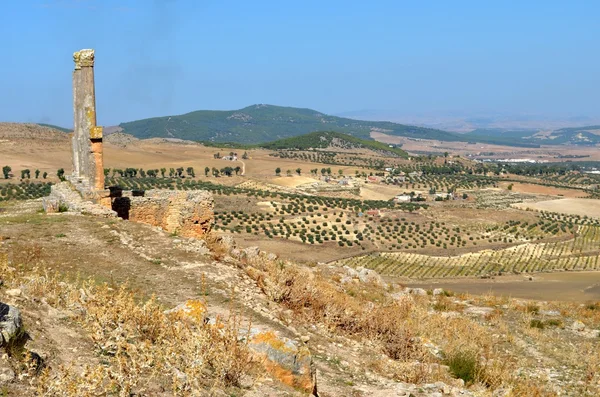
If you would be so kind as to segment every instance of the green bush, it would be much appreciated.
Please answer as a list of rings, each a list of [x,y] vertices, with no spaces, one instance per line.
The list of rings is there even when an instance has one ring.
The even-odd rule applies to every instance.
[[[464,351],[458,351],[448,355],[444,359],[444,364],[448,366],[453,376],[462,380],[467,384],[474,382],[477,378],[480,372],[480,366],[476,352],[471,350],[466,350]]]

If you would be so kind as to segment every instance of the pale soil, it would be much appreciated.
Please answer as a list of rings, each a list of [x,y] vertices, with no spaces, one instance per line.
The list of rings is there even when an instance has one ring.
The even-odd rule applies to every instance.
[[[402,149],[409,151],[427,151],[443,153],[447,151],[453,154],[458,154],[462,156],[470,155],[477,156],[484,152],[494,152],[496,155],[484,157],[507,158],[526,158],[550,161],[589,161],[600,160],[600,152],[597,147],[563,146],[543,146],[539,148],[525,148],[477,143],[478,144],[469,144],[465,142],[446,142],[431,140],[415,140],[403,137],[388,135],[380,132],[372,131],[371,137],[381,142],[392,144],[403,144]],[[589,155],[590,157],[575,159],[562,159],[557,157],[560,155]]]
[[[596,218],[600,217],[600,200],[592,199],[586,199],[568,198],[566,199],[550,200],[546,201],[522,203],[513,204],[513,207],[524,209],[529,209],[541,211],[557,212],[564,214],[570,214],[583,216],[585,215]]]
[[[561,272],[559,273],[540,273],[530,276],[525,275],[511,276],[502,276],[491,279],[446,280],[406,281],[407,286],[426,288],[442,288],[454,291],[458,293],[465,293],[477,295],[490,295],[523,299],[584,302],[600,300],[600,272]]]
[[[506,189],[511,184],[513,185],[512,192],[520,193],[548,195],[561,196],[572,198],[584,197],[587,194],[581,190],[571,189],[563,189],[549,186],[545,186],[534,184],[521,183],[507,182],[500,182],[499,185],[501,188]]]
[[[295,172],[295,170],[291,170],[295,173],[289,177],[287,175],[283,175],[284,171],[282,171],[282,177],[276,177],[270,181],[273,184],[278,185],[286,187],[297,187],[297,186],[318,181],[317,179],[303,176],[298,176]]]

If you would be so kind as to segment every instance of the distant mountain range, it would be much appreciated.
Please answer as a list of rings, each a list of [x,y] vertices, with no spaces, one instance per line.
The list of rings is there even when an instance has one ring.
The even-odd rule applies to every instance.
[[[223,111],[200,110],[180,115],[157,117],[122,123],[117,127],[105,127],[106,135],[118,130],[141,139],[158,137],[217,143],[256,144],[294,137],[317,131],[334,131],[350,135],[362,139],[371,140],[371,133],[376,132],[416,139],[423,139],[445,141],[483,143],[522,147],[538,147],[542,145],[594,145],[600,143],[600,126],[579,127],[542,130],[534,128],[478,128],[466,133],[460,133],[420,126],[414,126],[386,121],[369,121],[329,115],[309,109],[259,104],[237,110]],[[39,124],[65,131],[69,129],[43,124]]]
[[[366,121],[327,115],[316,110],[259,104],[237,110],[225,111],[217,111],[201,110],[181,115],[158,117],[123,123],[119,125],[124,132],[139,138],[163,137],[198,141],[221,142],[231,142],[247,144],[253,144],[297,136],[311,132],[329,130],[345,133],[363,139],[369,139],[372,131],[380,132],[391,135],[420,139],[430,139],[444,141],[465,141],[465,136],[455,133],[432,128],[420,127],[382,121]],[[534,143],[491,136],[477,137],[478,142],[522,146],[538,146]]]

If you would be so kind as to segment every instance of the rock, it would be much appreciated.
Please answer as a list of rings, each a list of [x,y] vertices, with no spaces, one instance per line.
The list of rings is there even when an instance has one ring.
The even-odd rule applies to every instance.
[[[571,329],[575,331],[584,331],[586,327],[584,323],[578,320],[575,320],[571,325]]]
[[[443,294],[445,293],[444,289],[440,288],[437,288],[433,290],[433,296],[445,295]]]
[[[562,314],[558,311],[554,310],[542,310],[538,313],[541,315],[546,316],[556,317],[561,315]]]
[[[278,259],[278,256],[277,255],[273,253],[269,253],[268,255],[267,253],[266,259],[270,261],[274,261]]]
[[[287,338],[279,337],[272,331],[261,332],[255,329],[251,331],[249,347],[256,354],[263,357],[265,368],[270,374],[282,382],[288,385],[306,392],[312,392],[316,384],[316,374],[313,370],[312,357],[307,347],[303,345],[298,346],[295,342]]]
[[[235,248],[231,250],[230,253],[232,257],[237,258],[239,259],[241,256],[241,251],[239,249]]]
[[[12,297],[16,297],[21,296],[22,292],[21,289],[16,288],[14,289],[10,289],[5,291],[5,294]]]
[[[494,312],[495,308],[485,307],[481,307],[473,306],[465,309],[463,313],[474,316],[480,316],[482,317],[490,315]]]
[[[15,338],[19,336],[22,331],[22,324],[20,312],[16,307],[5,304],[0,301],[0,346],[8,343]]]
[[[7,359],[4,357],[0,356],[0,386],[8,383],[14,380],[16,375]]]
[[[251,259],[258,257],[260,253],[260,251],[259,247],[253,246],[254,247],[250,247],[246,248],[242,251],[246,258]]]
[[[236,245],[235,241],[233,237],[229,235],[224,235],[220,237],[219,241],[222,246],[227,250],[230,250],[236,247]]]
[[[360,267],[356,269],[358,278],[361,282],[366,283],[371,283],[387,288],[387,283],[385,283],[381,277],[376,271],[369,269],[364,268]]]
[[[427,292],[425,289],[421,288],[405,288],[405,290],[404,291],[411,295],[422,296],[427,296]]]
[[[302,335],[301,337],[301,341],[306,344],[307,343],[310,341],[310,336],[308,335]]]

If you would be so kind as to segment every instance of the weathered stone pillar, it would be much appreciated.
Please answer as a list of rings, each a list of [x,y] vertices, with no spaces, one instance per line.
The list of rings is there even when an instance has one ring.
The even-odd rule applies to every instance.
[[[75,67],[73,76],[74,131],[72,141],[73,173],[72,182],[85,198],[96,199],[101,202],[106,196],[103,166],[102,128],[97,126],[95,100],[94,71],[94,50],[86,49],[73,53]]]

